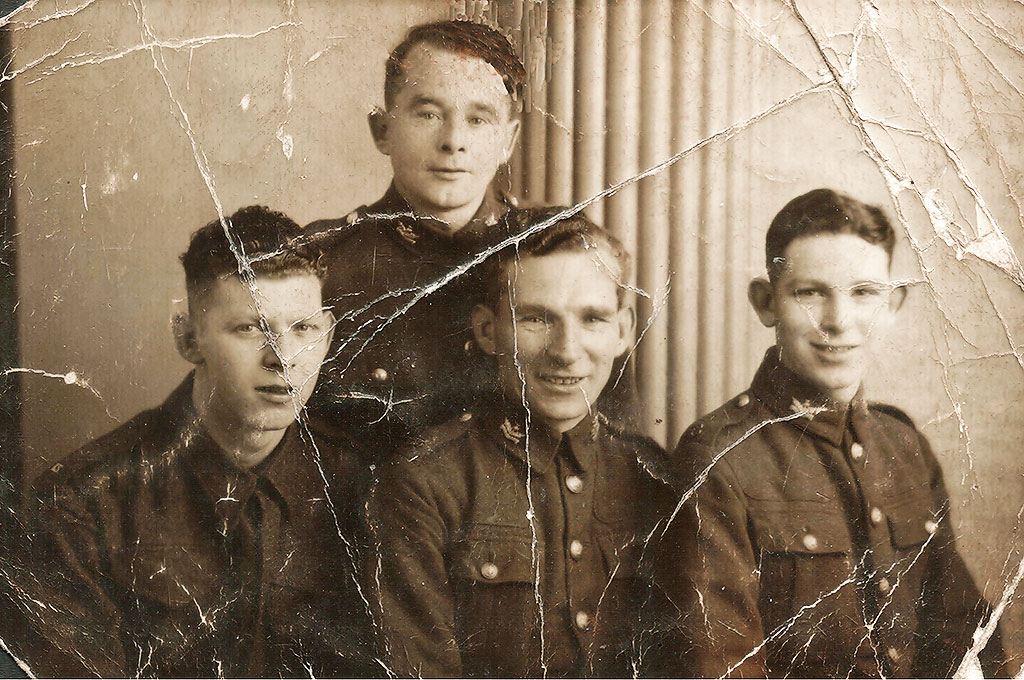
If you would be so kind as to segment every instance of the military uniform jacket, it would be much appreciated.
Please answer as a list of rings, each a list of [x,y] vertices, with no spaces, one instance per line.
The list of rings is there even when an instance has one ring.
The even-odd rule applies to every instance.
[[[696,655],[698,676],[877,677],[946,677],[955,672],[988,608],[955,548],[949,501],[939,466],[925,439],[903,413],[889,406],[869,405],[858,396],[848,409],[831,404],[779,363],[775,348],[770,349],[749,390],[689,427],[675,453],[683,489],[691,490],[698,521],[681,582],[696,589],[700,605],[687,620],[686,629]],[[1000,642],[993,638],[982,660],[988,673],[999,672]]]
[[[503,407],[497,399],[427,433],[421,445],[405,449],[382,469],[371,499],[371,531],[380,557],[367,571],[379,602],[380,628],[385,637],[387,664],[399,676],[632,676],[641,665],[648,628],[641,619],[641,607],[652,595],[640,564],[649,533],[673,495],[654,470],[663,462],[661,448],[646,438],[620,435],[600,418],[588,418],[562,436],[540,426],[527,427],[522,408]]]
[[[52,467],[35,485],[26,557],[29,571],[18,588],[36,638],[21,653],[35,674],[65,676],[243,676],[374,675],[373,635],[364,598],[359,591],[357,570],[361,509],[357,502],[365,476],[343,451],[312,447],[293,424],[271,456],[249,472],[235,468],[202,428],[191,407],[191,376],[159,408],[146,411]]]
[[[363,431],[373,459],[391,451],[409,436],[446,420],[468,408],[480,394],[483,358],[473,343],[470,315],[480,295],[476,264],[489,250],[508,242],[520,227],[509,210],[509,200],[490,190],[471,222],[451,235],[439,220],[417,217],[393,185],[378,202],[358,209],[343,219],[317,221],[306,228],[324,244],[328,260],[328,278],[323,292],[337,319],[331,351],[309,405],[319,428],[326,433],[339,424]]]

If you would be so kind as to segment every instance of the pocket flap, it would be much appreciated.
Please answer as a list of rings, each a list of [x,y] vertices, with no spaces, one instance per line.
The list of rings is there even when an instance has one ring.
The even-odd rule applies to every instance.
[[[907,548],[924,543],[938,529],[939,521],[931,510],[931,495],[917,495],[912,499],[888,508],[887,516],[892,539],[893,545],[899,548]]]
[[[539,541],[534,545],[532,533],[527,529],[512,530],[507,527],[496,527],[492,530],[476,527],[456,544],[452,556],[452,574],[459,578],[475,582],[486,583],[535,582],[535,561],[543,560],[543,546]]]
[[[771,552],[790,552],[811,554],[844,553],[852,552],[852,541],[849,528],[845,516],[839,513],[803,508],[780,508],[769,511],[751,509],[751,518],[757,541],[760,550]]]
[[[642,537],[632,533],[614,532],[601,532],[596,534],[596,539],[606,564],[609,577],[620,578],[630,578],[635,577],[638,571],[639,562],[643,553]]]

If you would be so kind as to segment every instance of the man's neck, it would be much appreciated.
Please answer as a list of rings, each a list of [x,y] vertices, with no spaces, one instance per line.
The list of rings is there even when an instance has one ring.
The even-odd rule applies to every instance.
[[[285,430],[265,430],[247,427],[239,423],[225,423],[210,407],[211,401],[209,392],[205,391],[198,374],[193,385],[193,404],[202,426],[232,464],[241,469],[245,470],[255,467],[271,454],[283,438]]]
[[[418,205],[407,198],[400,188],[396,185],[399,194],[410,206],[416,215],[422,217],[431,217],[445,224],[447,234],[454,234],[466,226],[473,219],[483,202],[485,196],[481,196],[479,200],[454,209],[448,210],[439,209],[435,206]]]

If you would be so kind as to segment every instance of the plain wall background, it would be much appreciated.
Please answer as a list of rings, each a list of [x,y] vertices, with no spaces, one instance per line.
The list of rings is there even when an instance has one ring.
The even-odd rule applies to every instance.
[[[51,375],[17,373],[22,385],[26,477],[31,477],[82,444],[162,400],[190,368],[174,351],[167,321],[184,288],[178,259],[191,232],[218,214],[200,167],[205,168],[226,213],[255,202],[285,211],[300,223],[341,215],[380,196],[388,184],[391,166],[374,148],[364,119],[382,99],[383,61],[409,25],[447,16],[458,3],[436,0],[183,3],[98,0],[39,4],[10,23],[15,60],[5,71],[14,82],[20,367]],[[716,143],[676,164],[685,201],[703,196],[705,211],[683,221],[681,232],[709,253],[739,232],[745,239],[717,278],[706,279],[743,332],[731,335],[721,371],[728,371],[715,392],[724,398],[743,389],[771,336],[747,310],[743,285],[763,270],[759,245],[771,216],[791,197],[817,186],[831,185],[883,206],[900,223],[896,270],[917,282],[870,384],[873,396],[905,408],[929,436],[946,472],[965,557],[989,597],[995,600],[1022,555],[1020,510],[1024,497],[1024,378],[1019,340],[1024,334],[1021,281],[949,245],[985,230],[976,208],[979,195],[1014,251],[1024,253],[1022,101],[1024,63],[1019,50],[1024,21],[1012,3],[960,2],[875,3],[878,13],[856,4],[806,3],[805,19],[844,65],[857,46],[854,93],[874,140],[914,180],[893,203],[890,183],[864,151],[865,143],[831,92],[814,93],[758,122],[729,142]],[[665,2],[626,0],[612,4],[612,25],[622,11],[638,18],[636,38],[660,30],[696,51],[673,78],[692,111],[708,108],[703,127],[682,128],[665,157],[808,86],[823,66],[802,25],[777,2]],[[943,240],[920,198],[927,194],[948,206],[954,236]],[[1024,651],[1024,607],[1015,603],[1004,618],[1011,649]],[[668,343],[690,313],[685,307],[652,331],[649,344]],[[680,260],[666,263],[678,275],[670,301],[699,285]],[[668,27],[647,21],[655,3],[688,14]],[[644,112],[643,98],[607,99],[607,114],[622,105]],[[700,47],[711,40],[727,39],[732,58]],[[601,2],[577,0],[575,15],[585,17]],[[558,41],[542,68],[556,70]],[[521,157],[517,173],[537,172]],[[81,382],[68,385],[62,377],[73,370]],[[730,224],[715,209],[729,207]],[[576,157],[575,164],[606,160]],[[700,370],[690,361],[678,371]]]

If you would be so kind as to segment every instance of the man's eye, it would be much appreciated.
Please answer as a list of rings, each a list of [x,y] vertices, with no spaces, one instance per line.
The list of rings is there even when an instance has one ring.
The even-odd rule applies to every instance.
[[[420,110],[416,115],[420,118],[426,120],[433,120],[438,119],[438,115],[436,112],[425,110]]]
[[[862,286],[853,289],[852,294],[855,297],[869,298],[876,297],[883,295],[885,291],[884,287],[880,286]]]
[[[593,314],[586,316],[584,320],[588,324],[601,324],[610,322],[611,318],[609,316],[600,314]]]
[[[250,323],[241,324],[236,327],[235,331],[242,334],[255,334],[261,332],[261,330],[258,324]]]
[[[547,322],[546,318],[541,315],[527,315],[519,318],[519,324],[546,324]]]
[[[823,295],[821,290],[814,288],[799,288],[794,291],[794,296],[800,299],[812,299],[820,297]]]
[[[479,126],[484,125],[490,122],[485,118],[477,116],[473,116],[468,119],[469,123],[474,126]]]

